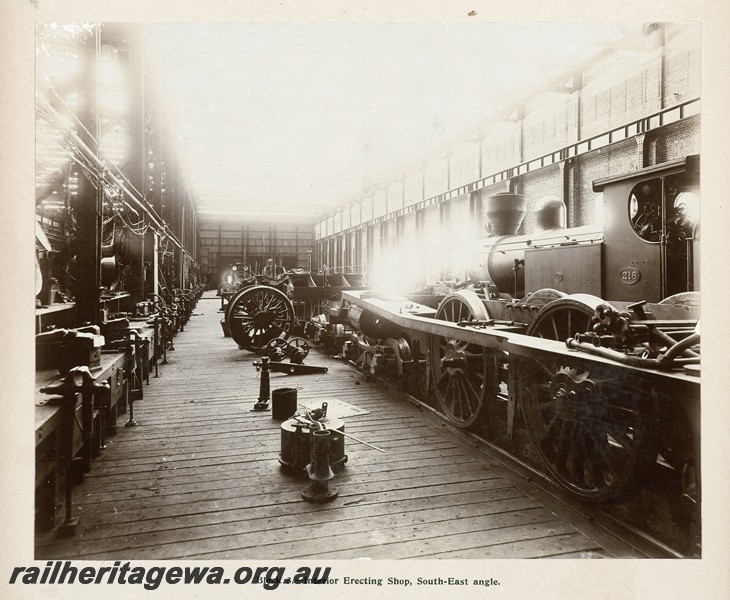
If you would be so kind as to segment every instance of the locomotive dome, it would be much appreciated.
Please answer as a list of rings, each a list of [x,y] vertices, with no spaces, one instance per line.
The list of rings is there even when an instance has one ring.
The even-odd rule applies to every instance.
[[[535,232],[557,229],[562,229],[566,227],[566,208],[564,202],[555,196],[546,196],[537,201],[534,208],[535,222]]]

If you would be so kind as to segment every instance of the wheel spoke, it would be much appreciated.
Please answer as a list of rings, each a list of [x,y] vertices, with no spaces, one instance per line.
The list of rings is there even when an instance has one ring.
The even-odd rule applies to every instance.
[[[630,452],[633,445],[634,441],[624,429],[618,430],[613,426],[608,427],[608,434],[610,438],[609,442],[613,441],[613,446],[617,451],[622,450],[620,451]]]
[[[564,471],[570,447],[568,438],[569,434],[569,424],[565,422],[561,421],[557,429],[556,434],[557,434],[555,463],[558,470]]]
[[[459,410],[459,414],[463,420],[466,414],[465,408],[465,404],[468,409],[469,407],[468,396],[466,390],[464,386],[463,377],[457,377],[456,386],[458,390]]]
[[[559,436],[559,429],[562,428],[563,422],[561,418],[557,414],[553,414],[553,415],[548,422],[546,428],[545,438],[556,436]]]
[[[450,397],[449,396],[449,392],[453,383],[453,377],[449,376],[447,379],[446,386],[445,391],[444,389],[443,396],[446,398]]]
[[[596,480],[593,485],[599,486],[599,481],[604,485],[608,485],[615,478],[610,476],[614,471],[608,455],[606,451],[605,440],[599,440],[593,439],[590,455],[593,466],[592,472]]]
[[[474,387],[472,383],[468,378],[464,378],[465,393],[467,393],[467,397],[476,401],[479,397],[479,393]],[[471,402],[470,405],[471,407]]]
[[[552,326],[554,334],[553,340],[561,340],[560,335],[558,331],[557,325],[554,315],[551,319]]]

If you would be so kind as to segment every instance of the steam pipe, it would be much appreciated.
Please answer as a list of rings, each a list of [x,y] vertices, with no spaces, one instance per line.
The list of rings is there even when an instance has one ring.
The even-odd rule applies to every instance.
[[[107,177],[122,190],[125,195],[139,208],[144,212],[157,228],[159,233],[167,237],[185,254],[192,259],[192,257],[172,232],[170,232],[166,223],[162,222],[152,207],[147,205],[134,196],[124,183],[119,180],[115,175],[108,171],[106,165],[103,164],[98,157],[75,132],[69,129],[66,133],[84,152],[87,158],[91,159],[97,168],[103,171],[107,171],[105,175]],[[44,108],[52,113],[56,112],[46,98],[39,97],[38,102],[45,104]]]
[[[651,334],[658,337],[662,341],[668,345],[670,352],[675,350],[676,346],[692,338],[695,334],[686,338],[680,342],[671,337],[663,331],[657,328],[652,328]],[[699,354],[689,349],[693,344],[700,340],[696,341],[683,348],[680,350],[684,356],[698,357]]]
[[[687,350],[692,346],[700,342],[700,334],[694,334],[690,336],[672,346],[664,355],[664,360],[673,360],[677,356]]]
[[[678,363],[685,364],[700,364],[700,357],[693,357],[680,360],[676,360],[676,356],[699,341],[699,335],[694,335],[676,344],[666,353],[656,358],[645,358],[629,355],[613,350],[578,341],[572,338],[566,340],[567,347],[573,349],[580,350],[590,354],[618,362],[625,365],[634,367],[669,370]]]

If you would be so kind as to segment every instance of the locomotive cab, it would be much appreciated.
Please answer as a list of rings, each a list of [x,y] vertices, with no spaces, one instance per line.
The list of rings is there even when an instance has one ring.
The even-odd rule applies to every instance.
[[[658,302],[676,294],[699,290],[699,193],[699,157],[691,157],[646,168],[632,174],[595,180],[593,190],[604,194],[606,222],[604,237],[605,297],[618,300]]]

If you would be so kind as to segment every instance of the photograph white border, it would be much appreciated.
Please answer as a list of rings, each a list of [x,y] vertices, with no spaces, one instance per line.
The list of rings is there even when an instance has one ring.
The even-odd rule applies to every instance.
[[[34,370],[32,294],[34,268],[32,246],[34,222],[34,81],[35,23],[40,21],[199,22],[221,21],[252,22],[334,22],[613,21],[699,21],[702,25],[702,272],[703,368],[702,393],[703,547],[701,560],[401,561],[326,561],[334,576],[385,578],[394,577],[496,578],[502,585],[484,589],[448,586],[427,588],[387,586],[283,586],[272,592],[255,587],[163,585],[152,593],[157,597],[256,597],[267,594],[316,598],[350,595],[366,598],[396,597],[405,598],[452,594],[460,599],[492,595],[503,598],[619,599],[730,598],[730,490],[728,460],[730,453],[730,394],[724,379],[728,372],[726,294],[729,268],[725,260],[730,182],[728,60],[730,56],[730,9],[718,1],[674,2],[597,1],[505,2],[249,2],[215,0],[153,3],[140,0],[6,0],[0,8],[0,187],[0,313],[2,337],[2,456],[0,576],[0,596],[10,598],[59,597],[94,597],[120,598],[141,593],[127,586],[31,586],[7,585],[13,566],[33,564],[33,436],[31,426]]]

